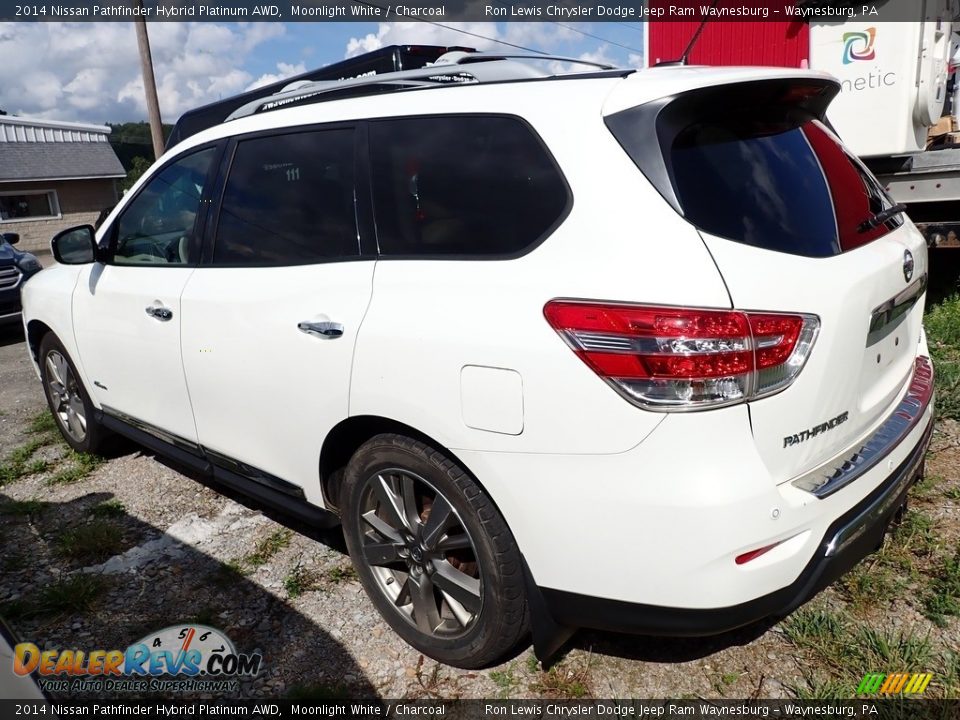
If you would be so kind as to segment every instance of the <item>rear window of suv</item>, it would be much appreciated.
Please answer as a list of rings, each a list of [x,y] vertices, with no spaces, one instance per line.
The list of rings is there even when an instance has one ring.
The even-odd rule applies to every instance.
[[[834,93],[830,85],[801,85],[779,81],[754,83],[692,91],[662,103],[636,107],[607,118],[608,126],[642,171],[685,218],[705,232],[756,247],[810,257],[828,257],[864,245],[903,223],[902,216],[895,216],[872,227],[869,221],[895,204],[860,161],[853,157],[819,118]]]

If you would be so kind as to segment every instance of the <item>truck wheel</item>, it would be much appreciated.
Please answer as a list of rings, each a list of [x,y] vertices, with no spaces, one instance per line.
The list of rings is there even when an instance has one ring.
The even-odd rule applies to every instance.
[[[97,452],[106,434],[105,430],[95,418],[95,409],[81,381],[73,363],[60,341],[51,333],[47,333],[41,341],[39,351],[39,367],[48,405],[63,438],[74,451],[92,453]]]
[[[364,588],[385,620],[407,642],[422,653],[441,662],[463,668],[480,668],[495,663],[516,647],[530,627],[519,551],[508,527],[493,503],[463,469],[439,451],[402,435],[386,434],[374,437],[357,450],[347,468],[342,489],[343,507],[342,518],[347,546]]]

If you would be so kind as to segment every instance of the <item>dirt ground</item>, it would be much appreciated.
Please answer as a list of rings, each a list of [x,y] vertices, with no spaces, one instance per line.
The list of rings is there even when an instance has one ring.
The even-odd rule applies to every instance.
[[[17,477],[0,487],[0,610],[20,637],[44,647],[123,648],[150,632],[188,619],[223,629],[241,651],[263,653],[263,672],[238,690],[241,697],[521,697],[674,698],[851,696],[864,672],[934,672],[927,695],[958,696],[959,569],[949,564],[957,551],[960,508],[960,433],[953,421],[939,423],[927,463],[928,481],[915,489],[911,514],[884,551],[787,620],[704,640],[678,640],[580,632],[568,644],[559,663],[547,673],[538,668],[529,648],[497,669],[467,672],[436,664],[408,647],[382,622],[356,580],[338,533],[322,535],[185,475],[135,445],[118,441],[105,461],[72,456],[45,425],[43,391],[28,362],[21,330],[0,328],[0,457]]]

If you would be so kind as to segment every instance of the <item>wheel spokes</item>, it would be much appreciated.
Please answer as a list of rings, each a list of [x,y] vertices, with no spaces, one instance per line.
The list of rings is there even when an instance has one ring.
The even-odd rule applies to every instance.
[[[363,548],[364,556],[369,564],[375,566],[386,566],[393,565],[404,560],[398,553],[402,545],[389,542],[383,543],[372,542],[364,544]]]
[[[434,549],[442,536],[458,520],[452,508],[446,499],[439,494],[434,500],[427,520],[423,527],[422,542],[427,549]]]
[[[362,519],[381,536],[393,544],[402,545],[403,539],[399,531],[377,515],[376,510],[371,510],[362,515]]]
[[[360,506],[361,542],[357,559],[372,573],[377,586],[400,615],[420,632],[435,637],[458,636],[473,626],[483,606],[481,576],[479,572],[477,550],[466,527],[450,501],[425,479],[404,468],[387,468],[369,476]]]
[[[380,503],[380,507],[384,509],[388,520],[396,530],[403,530],[412,531],[405,514],[404,499],[392,486],[391,482],[382,475],[378,475],[374,485],[375,493]]]
[[[454,616],[456,620],[462,628],[466,628],[473,619],[474,614],[469,611],[460,603],[447,593],[441,590],[441,594],[447,605],[450,611]]]
[[[69,407],[71,410],[70,414],[72,417],[76,417],[82,429],[85,431],[86,425],[83,402],[76,394],[72,394],[68,402]]]
[[[400,477],[399,489],[402,500],[403,511],[406,524],[409,530],[416,536],[420,535],[422,526],[417,501],[415,485],[415,480],[410,476],[405,474]]]
[[[479,611],[481,606],[480,585],[479,579],[470,576],[455,568],[449,562],[444,561],[434,564],[435,571],[432,575],[432,581],[442,591],[448,594],[463,606],[469,613],[475,613]]]
[[[48,371],[52,374],[55,381],[61,386],[65,388],[67,384],[65,380],[65,374],[64,370],[66,365],[65,360],[61,354],[52,352],[47,355],[47,365]]]
[[[428,634],[433,634],[440,624],[439,610],[434,591],[434,586],[429,576],[424,574],[415,580],[412,574],[408,579],[408,589],[411,596],[413,607],[413,618],[419,630]]]
[[[447,535],[440,540],[435,546],[435,550],[439,552],[449,552],[455,550],[472,549],[472,544],[469,537],[464,533],[452,535]]]
[[[72,436],[78,440],[83,437],[84,428],[78,416],[74,413],[70,412],[68,416],[67,424]]]

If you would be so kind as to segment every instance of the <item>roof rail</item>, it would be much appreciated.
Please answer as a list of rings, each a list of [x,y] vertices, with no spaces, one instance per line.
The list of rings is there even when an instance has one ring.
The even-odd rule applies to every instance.
[[[472,84],[555,77],[568,74],[545,72],[517,60],[555,61],[589,66],[603,70],[616,70],[615,66],[568,57],[548,55],[499,54],[453,51],[440,56],[435,64],[418,69],[377,74],[340,80],[293,83],[274,95],[258,99],[239,107],[227,117],[226,121],[283,108],[295,104],[338,99],[334,97],[324,98],[325,95],[355,88],[360,89],[369,88],[371,95],[386,88],[407,89],[443,86],[453,84]]]

